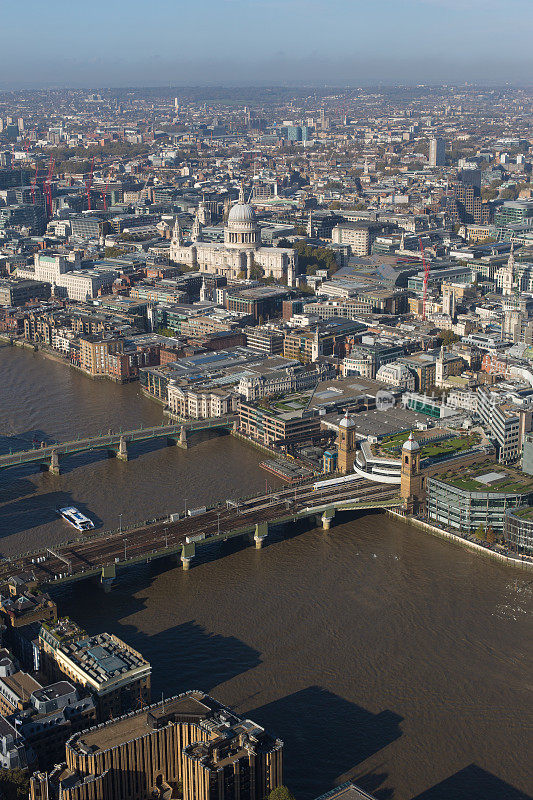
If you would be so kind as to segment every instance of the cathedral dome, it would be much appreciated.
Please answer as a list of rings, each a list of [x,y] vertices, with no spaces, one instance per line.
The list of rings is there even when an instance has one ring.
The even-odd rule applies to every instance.
[[[243,203],[236,203],[231,209],[228,216],[228,224],[237,224],[255,222],[256,218],[254,209],[252,205]]]

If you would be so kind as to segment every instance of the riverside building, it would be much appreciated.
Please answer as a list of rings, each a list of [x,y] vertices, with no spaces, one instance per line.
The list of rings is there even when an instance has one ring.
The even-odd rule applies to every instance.
[[[143,656],[114,635],[105,633],[89,636],[66,617],[53,624],[42,624],[39,636],[39,648],[41,656],[41,669],[48,678],[60,680],[66,676],[76,685],[84,687],[96,698],[99,718],[103,720],[119,715],[141,703],[150,702],[151,666]]]
[[[490,527],[496,536],[504,536],[506,514],[514,509],[515,515],[521,513],[520,508],[528,509],[533,501],[533,478],[511,467],[503,467],[492,462],[486,462],[467,468],[451,469],[427,479],[427,512],[429,521],[466,533],[475,533],[480,527],[484,532]],[[517,547],[521,545],[520,539],[523,534],[513,519],[509,519],[507,525],[507,535],[514,540]],[[526,517],[523,522],[522,531],[527,528]]]
[[[184,800],[264,800],[272,790],[282,784],[282,759],[283,743],[252,721],[241,718],[209,696],[199,691],[191,691],[72,736],[66,746],[66,762],[56,767],[50,774],[36,773],[31,780],[30,799],[35,800],[146,800],[156,797],[176,797],[181,783]]]

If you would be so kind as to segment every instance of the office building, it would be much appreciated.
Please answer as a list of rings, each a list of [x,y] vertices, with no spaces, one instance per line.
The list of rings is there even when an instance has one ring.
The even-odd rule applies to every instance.
[[[155,797],[175,797],[181,783],[184,800],[264,800],[272,790],[282,784],[282,761],[283,743],[250,720],[240,718],[212,698],[200,691],[191,691],[72,736],[66,746],[66,762],[48,774],[36,773],[31,780],[30,799],[35,800],[149,800]]]
[[[283,287],[277,286],[259,286],[259,287],[243,289],[235,288],[227,291],[225,301],[225,308],[240,315],[252,317],[255,323],[274,317],[280,316],[282,311],[282,303],[289,296],[289,291]]]
[[[505,512],[503,533],[504,539],[510,550],[515,553],[525,554],[529,556],[533,556],[533,510],[530,506],[526,505],[514,509],[510,509]]]
[[[368,222],[361,221],[357,222],[344,222],[337,225],[332,229],[331,234],[332,242],[336,244],[349,245],[351,254],[355,256],[366,256],[370,254],[373,242],[378,235],[386,232],[395,227],[378,222]]]
[[[264,327],[251,327],[245,329],[247,342],[247,346],[252,349],[270,355],[280,355],[283,351],[283,347],[284,335],[282,331],[272,329]],[[288,301],[283,301],[284,305]]]
[[[41,657],[41,670],[45,676],[61,681],[65,676],[76,685],[85,688],[95,697],[99,719],[106,720],[150,701],[151,666],[140,654],[113,634],[101,633],[95,636],[89,636],[70,620],[62,619],[54,624],[42,624],[39,636],[39,646]]]
[[[504,391],[483,386],[477,389],[477,407],[478,413],[491,438],[496,444],[498,451],[498,459],[500,463],[510,463],[518,460],[522,454],[522,450],[526,434],[530,432],[532,427],[532,409],[518,405],[514,398]]]
[[[291,409],[283,404],[269,403],[264,402],[260,407],[241,400],[238,407],[239,423],[238,430],[247,437],[261,444],[268,446],[276,444],[285,447],[294,443],[315,437],[320,433],[320,417],[317,411],[306,411],[302,409]]]
[[[467,467],[454,468],[452,464],[444,474],[427,477],[427,514],[430,521],[464,533],[474,533],[481,527],[485,532],[490,527],[495,535],[499,537],[504,534],[505,515],[508,510],[531,506],[533,498],[533,480],[519,471],[508,466],[504,468],[490,461]]]
[[[434,138],[431,138],[429,144],[429,165],[432,167],[436,167],[445,166],[446,160],[446,144],[443,138],[438,137]]]
[[[32,280],[27,280],[19,278],[0,278],[0,306],[22,306],[31,301],[42,299],[47,299],[50,295],[50,286],[47,282]]]

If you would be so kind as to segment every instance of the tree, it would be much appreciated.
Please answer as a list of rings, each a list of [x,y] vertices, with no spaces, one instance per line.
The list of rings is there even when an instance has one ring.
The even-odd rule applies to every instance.
[[[486,530],[485,536],[486,538],[487,543],[492,544],[495,542],[496,538],[494,532],[494,531],[491,525],[489,525]]]
[[[485,538],[485,536],[483,528],[480,524],[479,527],[475,530],[475,535],[478,540],[483,541]]]
[[[294,796],[286,786],[282,785],[272,790],[268,796],[268,800],[295,800]]]
[[[519,192],[518,186],[515,185],[514,187],[510,187],[503,189],[500,193],[500,198],[506,200],[517,200]]]
[[[249,273],[249,277],[254,280],[258,280],[264,277],[264,269],[258,264],[254,263],[251,267]]]
[[[439,337],[443,345],[446,346],[458,341],[462,338],[450,330],[446,330],[442,329],[439,333]]]
[[[29,793],[29,778],[28,773],[20,769],[0,769],[0,797],[4,800],[27,800]]]
[[[105,250],[105,257],[108,258],[117,258],[124,254],[125,250],[115,247],[106,247]]]

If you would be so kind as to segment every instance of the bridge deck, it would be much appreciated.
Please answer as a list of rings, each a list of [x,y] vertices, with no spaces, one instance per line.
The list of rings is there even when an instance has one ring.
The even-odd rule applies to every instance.
[[[257,523],[275,524],[319,514],[326,509],[357,510],[397,507],[401,502],[394,487],[379,485],[362,480],[349,487],[343,485],[315,492],[310,484],[284,489],[269,495],[263,495],[240,502],[236,507],[216,507],[200,515],[183,518],[174,522],[159,522],[124,531],[97,534],[54,548],[54,553],[44,550],[0,562],[0,581],[30,569],[40,583],[58,583],[81,579],[101,573],[102,568],[111,565],[118,570],[134,564],[181,552],[188,535],[205,535],[196,545],[202,545],[254,531]]]
[[[51,457],[54,452],[60,455],[71,454],[98,449],[118,448],[122,439],[127,443],[144,441],[159,438],[179,435],[183,427],[188,432],[211,429],[229,428],[234,422],[235,417],[221,417],[221,418],[201,420],[189,422],[179,422],[168,425],[163,425],[98,435],[99,436],[80,438],[67,442],[51,444],[43,447],[36,447],[29,450],[19,451],[0,456],[0,469],[21,464],[45,461]]]

